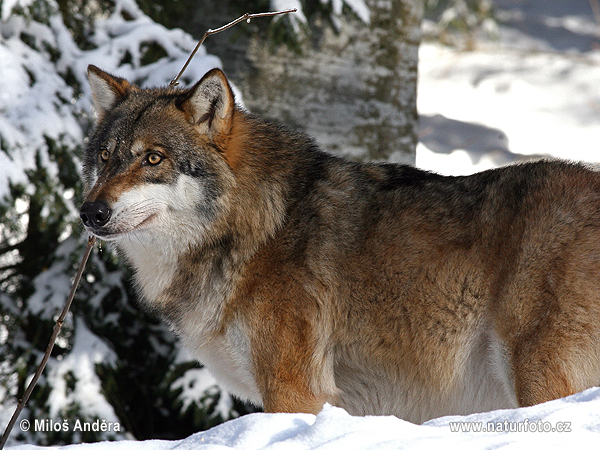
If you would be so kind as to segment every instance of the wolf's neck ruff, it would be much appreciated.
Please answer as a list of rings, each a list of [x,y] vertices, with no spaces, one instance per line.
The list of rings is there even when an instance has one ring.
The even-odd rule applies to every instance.
[[[354,163],[323,153],[309,137],[261,120],[236,106],[230,85],[221,71],[214,69],[190,89],[140,89],[90,66],[89,78],[99,119],[85,154],[84,171],[88,192],[81,213],[85,228],[102,239],[113,240],[136,270],[136,280],[146,303],[163,314],[184,342],[230,392],[264,406],[266,411],[317,412],[326,401],[343,407],[353,414],[393,414],[417,423],[444,414],[459,414],[537,403],[600,384],[600,175],[580,165],[545,161],[507,167],[466,177],[445,177],[403,165]]]

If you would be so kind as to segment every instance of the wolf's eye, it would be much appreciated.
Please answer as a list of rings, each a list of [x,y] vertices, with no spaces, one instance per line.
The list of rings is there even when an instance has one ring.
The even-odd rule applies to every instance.
[[[146,157],[146,161],[151,165],[155,165],[159,164],[162,160],[162,156],[156,153],[151,153]]]
[[[102,151],[100,157],[101,155],[101,159],[106,162],[109,158],[110,157],[110,153],[109,150],[106,149]]]

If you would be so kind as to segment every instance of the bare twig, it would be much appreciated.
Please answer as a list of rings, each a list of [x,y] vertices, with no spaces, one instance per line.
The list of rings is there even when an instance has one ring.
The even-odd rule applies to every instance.
[[[170,82],[169,86],[178,86],[178,81],[201,46],[208,36],[221,32],[228,29],[245,20],[249,23],[253,18],[267,17],[284,14],[295,12],[298,10],[296,9],[290,9],[286,10],[273,12],[257,13],[251,14],[247,13],[231,22],[216,29],[210,29],[206,31],[188,58],[178,75]]]
[[[32,392],[48,361],[55,343],[58,334],[62,326],[71,305],[86,264],[97,238],[89,236],[87,247],[74,280],[68,297],[65,305],[61,313],[56,322],[53,332],[42,360],[33,378],[30,382],[21,400],[18,402],[17,407],[10,420],[0,442],[0,450],[4,448],[10,433],[30,397]]]

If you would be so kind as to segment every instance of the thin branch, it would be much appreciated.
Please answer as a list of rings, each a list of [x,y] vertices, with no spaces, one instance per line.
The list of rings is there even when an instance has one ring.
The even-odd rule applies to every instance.
[[[256,18],[267,17],[295,12],[298,10],[294,8],[286,10],[273,12],[257,13],[251,14],[247,13],[231,22],[216,29],[210,29],[206,31],[188,58],[178,75],[170,82],[169,86],[177,86],[180,78],[201,46],[208,36],[224,31],[245,20],[249,23],[252,19]]]
[[[56,340],[58,334],[62,326],[73,300],[76,291],[83,273],[86,264],[97,238],[90,236],[88,240],[88,244],[77,273],[73,281],[72,287],[64,307],[56,323],[45,353],[39,366],[33,378],[30,382],[21,400],[18,402],[17,407],[10,420],[0,442],[0,450],[4,448],[10,433],[30,397],[32,392],[48,361]]]

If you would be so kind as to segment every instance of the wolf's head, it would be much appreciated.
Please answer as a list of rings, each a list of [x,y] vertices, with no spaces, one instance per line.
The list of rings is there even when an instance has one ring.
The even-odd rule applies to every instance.
[[[114,77],[91,65],[87,71],[98,116],[98,123],[87,147],[84,162],[84,176],[88,192],[80,212],[83,223],[89,232],[105,240],[119,240],[134,235],[138,241],[145,236],[156,239],[175,233],[184,240],[199,241],[227,203],[227,193],[235,182],[233,174],[237,147],[234,126],[236,114],[244,116],[235,106],[232,90],[223,73],[217,69],[210,71],[192,89],[140,89],[121,78]]]

